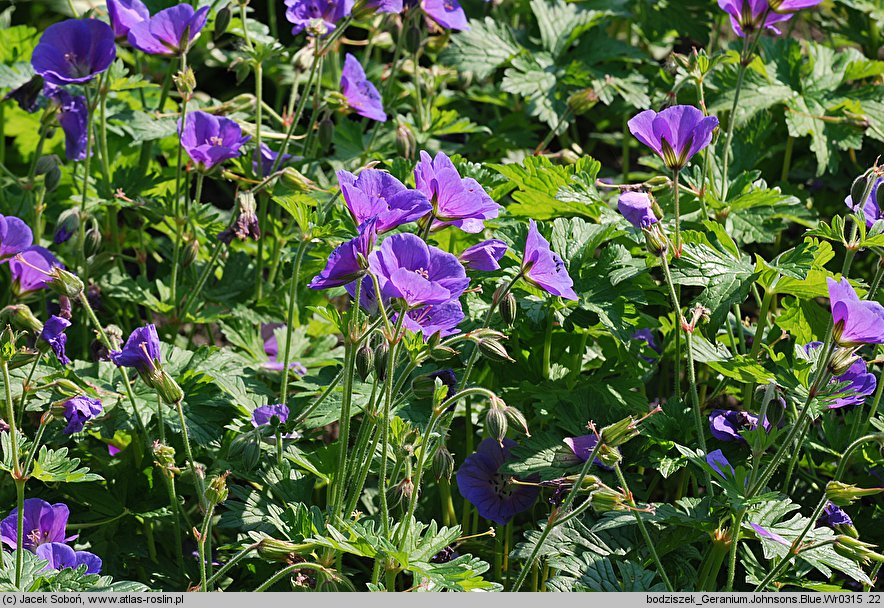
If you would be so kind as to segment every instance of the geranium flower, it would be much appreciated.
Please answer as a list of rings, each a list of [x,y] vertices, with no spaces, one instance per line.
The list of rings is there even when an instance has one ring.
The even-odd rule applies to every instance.
[[[618,209],[627,221],[635,227],[641,229],[648,228],[659,221],[654,212],[652,206],[652,202],[648,194],[643,192],[628,191],[621,194],[618,200]]]
[[[421,332],[425,342],[438,331],[442,338],[459,333],[458,325],[464,320],[464,315],[460,301],[456,298],[442,304],[426,306],[406,311],[406,316],[403,322],[403,326],[414,333]],[[398,319],[398,312],[394,317],[394,321]]]
[[[347,52],[340,81],[341,91],[350,109],[361,116],[384,123],[387,119],[380,94],[374,84],[368,80],[363,68],[357,59]]]
[[[96,417],[104,410],[100,400],[85,396],[78,396],[64,401],[63,408],[64,416],[68,424],[64,430],[64,433],[69,435],[82,431],[86,422]]]
[[[539,487],[528,485],[517,485],[512,483],[507,475],[498,472],[502,465],[510,459],[510,450],[517,444],[512,440],[504,438],[502,447],[494,438],[486,438],[479,445],[475,453],[467,457],[457,472],[457,483],[461,495],[474,505],[481,516],[500,525],[505,525],[516,515],[531,508],[540,493]]]
[[[31,292],[46,288],[52,278],[49,274],[53,267],[65,268],[63,264],[48,250],[39,246],[31,246],[19,252],[16,257],[9,260],[9,265],[12,277],[12,290],[19,297]]]
[[[139,0],[107,0],[106,5],[111,26],[116,38],[125,38],[128,34],[129,30],[135,25],[150,18],[150,13],[146,6]]]
[[[871,228],[875,222],[884,218],[881,207],[878,202],[878,193],[881,186],[884,185],[884,177],[876,179],[869,196],[863,204],[855,203],[849,194],[845,199],[845,203],[852,211],[856,212],[863,211],[865,218],[867,227]]]
[[[466,31],[470,29],[466,15],[458,0],[420,0],[419,5],[427,15],[441,27],[446,29]],[[413,5],[418,4],[418,0],[409,0],[409,4]]]
[[[256,174],[260,173],[261,176],[265,178],[269,176],[277,159],[280,154],[272,150],[269,146],[262,142],[259,150],[255,150],[255,159],[252,164],[254,170]],[[284,154],[282,159],[279,163],[279,168],[285,167],[289,163],[293,161],[296,157],[288,154]],[[260,161],[260,172],[258,170]]]
[[[652,350],[658,354],[662,353],[662,348],[656,343],[656,339],[653,331],[649,328],[642,328],[635,331],[631,336],[631,339],[645,342]],[[651,364],[655,359],[642,355],[642,358]]]
[[[263,349],[269,360],[262,365],[266,369],[273,371],[282,371],[284,364],[282,361],[278,361],[279,348],[275,332],[279,327],[285,327],[285,324],[279,323],[263,324],[261,329],[262,337],[264,341]],[[299,362],[290,362],[289,367],[296,375],[303,376],[309,372],[304,365]]]
[[[128,41],[135,48],[150,55],[178,55],[188,52],[193,43],[205,25],[208,17],[209,7],[204,6],[195,11],[191,4],[183,3],[160,11],[150,18],[131,25],[128,34]]]
[[[3,97],[3,100],[14,100],[20,108],[26,112],[33,113],[38,109],[38,101],[44,89],[44,81],[43,77],[39,75],[35,75],[31,79],[19,86],[13,89]]]
[[[33,235],[31,229],[24,221],[17,217],[13,216],[4,216],[0,215],[0,261],[9,258],[23,251],[32,245],[33,239]]]
[[[404,6],[403,0],[367,0],[364,4],[365,8],[369,8],[379,13],[402,13]]]
[[[154,323],[133,330],[122,349],[123,350],[110,352],[112,362],[120,367],[134,368],[143,379],[149,384],[153,383],[151,376],[156,369],[161,365],[160,341]]]
[[[421,151],[420,159],[415,168],[414,173],[416,188],[423,192],[432,205],[433,215],[433,231],[450,225],[455,226],[468,233],[478,233],[484,229],[484,220],[497,217],[501,206],[494,202],[477,181],[471,178],[462,178],[447,155],[440,151],[433,159],[425,151]]]
[[[357,176],[342,169],[336,173],[345,202],[350,213],[357,225],[361,225],[372,218],[377,218],[376,229],[379,234],[383,234],[401,225],[415,221],[428,213],[432,208],[424,193],[406,187],[399,180],[386,172],[374,169],[365,169]]]
[[[460,254],[459,259],[464,265],[474,270],[485,271],[492,271],[500,269],[499,261],[505,254],[507,250],[507,245],[501,240],[492,239],[484,241],[465,250]]]
[[[850,384],[841,390],[843,392],[854,391],[853,395],[837,398],[827,407],[834,409],[856,405],[864,403],[866,398],[870,396],[875,392],[877,385],[876,375],[868,372],[866,362],[858,358],[848,369],[845,373],[833,377],[828,384],[835,384],[847,382]],[[805,352],[809,354],[822,346],[821,342],[815,341],[804,346]]]
[[[46,82],[56,85],[79,84],[89,82],[98,74],[107,70],[116,58],[116,49],[113,30],[104,22],[94,19],[71,19],[49,26],[43,33],[39,42],[33,52],[31,62],[35,72],[44,78]]]
[[[827,282],[834,325],[834,336],[836,341],[840,346],[849,347],[865,344],[884,344],[884,307],[878,302],[859,299],[855,291],[846,278],[838,282],[831,278],[827,278]]]
[[[285,15],[287,20],[294,25],[292,29],[292,34],[298,34],[307,28],[310,35],[324,35],[336,29],[337,22],[351,13],[356,0],[285,0],[286,11]]]
[[[400,300],[409,308],[443,304],[452,300],[459,298],[469,283],[463,267],[454,255],[428,245],[414,234],[407,233],[392,235],[384,240],[378,249],[372,252],[369,257],[369,269],[377,277],[382,298]]]
[[[754,430],[758,427],[759,417],[744,411],[716,409],[712,411],[708,417],[709,421],[711,434],[717,439],[724,441],[740,441],[745,442],[745,438],[741,436],[741,431],[746,430]],[[770,423],[766,419],[762,427],[766,430],[770,430]]]
[[[763,28],[770,30],[778,36],[781,32],[774,24],[791,19],[791,14],[780,14],[771,10],[768,0],[718,0],[718,6],[729,15],[730,20],[733,31],[740,37],[744,37],[748,34]],[[816,4],[822,0],[815,0]],[[764,21],[762,26],[762,18]]]
[[[201,111],[193,111],[186,116],[186,123],[182,126],[180,118],[178,124],[178,129],[181,145],[190,157],[202,171],[207,171],[223,161],[240,156],[240,147],[252,138],[244,136],[240,127],[235,121],[225,117],[220,117]]]
[[[86,565],[86,574],[99,574],[102,567],[102,560],[95,554],[85,551],[76,551],[66,544],[59,542],[53,542],[40,545],[35,552],[38,557],[49,562],[43,570],[62,570],[68,568],[75,569],[82,565]]]
[[[766,529],[759,525],[751,522],[750,525],[759,537],[763,537],[769,539],[786,546],[791,546],[791,542],[780,535],[776,533]]]
[[[39,336],[42,341],[49,345],[59,361],[62,365],[66,365],[70,363],[70,359],[66,356],[65,349],[67,338],[65,331],[72,323],[68,320],[53,314],[46,322],[43,327]]]
[[[251,420],[254,427],[269,425],[275,415],[278,419],[280,424],[284,424],[287,420],[290,413],[289,409],[285,404],[281,404],[266,405],[258,407],[252,412]]]
[[[42,545],[55,542],[62,543],[72,540],[75,536],[67,537],[65,532],[69,516],[69,509],[64,503],[51,504],[39,498],[29,498],[24,501],[23,516],[23,524],[24,537],[22,541],[22,547],[32,552]],[[0,524],[0,540],[14,550],[17,544],[17,516],[18,510],[16,506]]]
[[[75,161],[85,160],[87,154],[88,140],[88,108],[86,98],[82,96],[72,96],[63,89],[57,89],[50,95],[59,105],[58,121],[65,135],[65,155],[68,160]]]
[[[522,265],[522,274],[527,281],[553,295],[572,300],[579,299],[573,288],[573,282],[562,259],[551,250],[549,242],[539,233],[535,222],[532,218],[529,222],[529,228]]]
[[[367,259],[376,239],[376,219],[372,218],[360,225],[358,236],[336,247],[332,252],[324,269],[316,276],[312,280],[308,287],[314,289],[325,289],[342,286],[355,281],[365,273],[366,269]]]
[[[709,466],[724,479],[735,477],[735,471],[720,449],[707,453],[706,461]],[[729,470],[729,475],[725,475],[725,470]]]
[[[680,170],[697,153],[710,144],[714,130],[718,127],[719,121],[715,116],[704,116],[703,112],[692,106],[679,105],[669,107],[659,113],[652,110],[643,111],[631,119],[628,123],[629,130],[638,140],[653,150],[664,162],[667,167],[674,170]]]

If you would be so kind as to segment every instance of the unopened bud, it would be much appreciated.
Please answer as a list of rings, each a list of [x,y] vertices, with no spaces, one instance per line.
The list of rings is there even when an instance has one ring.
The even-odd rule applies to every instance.
[[[314,183],[301,173],[292,167],[286,167],[283,171],[282,176],[282,180],[290,187],[300,192],[304,192],[310,189],[313,184]]]
[[[232,14],[229,5],[226,5],[217,11],[215,21],[213,35],[213,40],[217,41],[222,36],[226,33],[228,27],[231,21]],[[243,27],[246,27],[244,23]]]
[[[415,134],[411,127],[404,123],[399,123],[396,132],[396,137],[395,141],[397,150],[400,156],[409,160],[413,159],[417,148],[417,143]]]
[[[442,362],[447,361],[458,355],[458,351],[451,347],[442,345],[431,348],[429,354],[431,359],[438,362]]]
[[[301,553],[309,551],[313,549],[315,545],[311,543],[294,543],[287,541],[271,538],[264,538],[259,543],[257,547],[257,552],[259,556],[269,561],[292,562],[294,557]]]
[[[318,123],[318,140],[321,150],[324,151],[328,150],[332,143],[334,136],[335,128],[335,124],[330,118],[326,117]]]
[[[863,209],[866,202],[872,194],[872,190],[877,182],[877,176],[875,168],[870,168],[854,180],[851,189],[850,194],[854,209]]]
[[[374,362],[373,360],[375,375],[378,381],[383,382],[386,378],[389,354],[389,347],[386,341],[382,341],[374,350]]]
[[[78,299],[83,292],[84,288],[83,283],[78,276],[58,266],[53,266],[49,273],[52,279],[48,282],[48,286],[57,294],[66,296],[72,299]]]
[[[510,423],[522,430],[527,437],[531,436],[528,428],[528,424],[526,419],[522,412],[516,408],[511,406],[507,406],[504,411],[509,423]]]
[[[485,418],[485,429],[488,434],[502,445],[508,429],[508,420],[503,410],[496,407],[491,407],[488,411]]]
[[[499,310],[504,323],[508,326],[512,327],[514,324],[517,317],[518,305],[515,296],[510,292],[508,292],[501,301],[499,305]]]
[[[422,41],[422,30],[418,27],[413,25],[406,31],[405,42],[405,49],[412,54],[417,53],[420,49]],[[419,69],[419,66],[415,65],[414,68],[415,70]]]
[[[650,254],[659,257],[665,255],[669,247],[669,241],[662,229],[659,222],[642,229],[646,244],[647,249]]]
[[[411,389],[417,399],[429,399],[433,397],[436,391],[437,385],[442,385],[442,380],[439,378],[428,374],[415,377],[412,381],[411,385]]]
[[[372,370],[374,362],[374,352],[366,340],[357,351],[355,363],[356,371],[362,382],[366,382]]]
[[[590,498],[593,510],[598,513],[603,513],[613,511],[620,511],[627,510],[627,497],[621,492],[615,490],[607,486],[604,486],[591,493]]]
[[[183,250],[182,263],[182,267],[186,268],[192,265],[198,257],[200,247],[198,240],[195,238],[191,240]]]
[[[8,305],[0,311],[0,321],[12,323],[18,328],[32,332],[34,334],[39,334],[42,330],[43,325],[34,315],[29,307],[24,304]]]
[[[586,88],[573,94],[568,98],[567,103],[570,110],[576,115],[580,115],[585,113],[592,109],[598,103],[599,99],[598,94],[591,88]]]
[[[846,373],[859,358],[856,354],[856,348],[851,348],[837,347],[833,354],[829,366],[831,373],[835,376],[840,376]]]
[[[60,394],[67,398],[74,397],[82,394],[82,391],[78,385],[68,379],[60,378],[53,381],[51,384]]]
[[[69,240],[72,235],[76,233],[79,227],[80,219],[79,208],[70,208],[59,214],[53,239],[55,244],[60,244]]]
[[[511,362],[515,361],[508,355],[504,346],[499,341],[492,339],[480,339],[478,343],[479,352],[489,360],[497,362]]]
[[[453,456],[449,450],[444,445],[439,447],[434,456],[432,467],[433,473],[437,481],[443,479],[450,480],[453,473],[455,464]]]
[[[102,240],[102,236],[100,230],[94,226],[85,232],[85,251],[88,258],[96,254],[100,251]]]

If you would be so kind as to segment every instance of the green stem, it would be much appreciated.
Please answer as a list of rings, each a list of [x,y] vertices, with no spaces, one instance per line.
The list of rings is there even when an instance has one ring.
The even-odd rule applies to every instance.
[[[211,576],[207,579],[206,584],[209,585],[213,585],[236,564],[258,547],[259,543],[254,543],[254,544],[247,546],[237,553]]]
[[[728,119],[728,125],[723,153],[721,192],[721,199],[724,203],[727,199],[729,183],[728,174],[730,155],[730,150],[732,143],[735,124],[735,116],[738,106],[741,91],[748,63],[748,53],[750,41],[748,36],[743,38],[743,48],[740,58],[740,62],[732,107]]]
[[[340,507],[344,500],[345,490],[349,480],[347,473],[347,459],[349,444],[352,396],[355,372],[355,345],[349,336],[345,336],[344,375],[344,380],[339,421],[339,443],[337,471],[335,478],[331,513],[333,518],[338,515]],[[355,306],[358,307],[361,281],[357,281]]]
[[[391,404],[393,399],[393,384],[395,376],[393,367],[395,363],[405,315],[403,311],[399,314],[393,334],[388,336],[389,350],[386,374],[384,381],[384,403],[381,424],[381,456],[379,478],[379,497],[381,509],[382,527],[386,538],[390,538],[389,508],[387,498],[387,477]]]
[[[215,242],[211,257],[204,267],[198,280],[192,291],[186,298],[180,313],[180,319],[185,320],[191,309],[194,302],[198,301],[199,296],[207,281],[214,271],[216,265],[221,253],[225,248],[225,244],[220,239]]]
[[[673,169],[673,175],[672,186],[674,203],[675,219],[675,253],[677,256],[681,256],[682,246],[680,227],[681,220],[680,211],[680,173],[679,169]]]
[[[198,541],[200,565],[200,569],[201,585],[200,590],[204,592],[211,590],[207,581],[207,569],[206,564],[207,560],[206,551],[206,542],[211,532],[211,521],[214,511],[215,505],[210,503],[204,518],[203,524]]]
[[[169,499],[174,521],[174,530],[176,546],[176,559],[179,567],[184,573],[184,564],[182,543],[180,507],[176,491],[172,472],[164,469],[161,472]],[[166,406],[158,393],[157,396],[157,424],[160,443],[166,445],[165,423],[163,410]]]
[[[30,385],[37,367],[40,361],[41,357],[39,356],[35,358],[35,359],[30,369],[26,379],[23,385],[21,397],[20,398],[18,416],[17,421],[19,425],[21,425],[26,403],[27,396],[30,391]],[[27,470],[26,466],[23,470]]]
[[[735,577],[737,552],[741,531],[742,521],[746,514],[747,509],[742,509],[733,519],[731,546],[729,551],[728,564],[728,570],[727,581],[725,589],[726,593],[732,591]]]
[[[265,591],[287,575],[297,570],[312,570],[334,578],[334,574],[325,567],[319,564],[310,562],[304,562],[290,565],[284,568],[276,573],[254,590],[256,592],[261,592]]]
[[[280,401],[285,404],[287,400],[289,377],[289,368],[291,361],[292,334],[294,330],[294,325],[298,322],[297,305],[298,284],[300,276],[301,263],[309,241],[306,235],[302,235],[297,252],[290,281],[288,297],[289,301],[287,316],[286,333],[286,339],[284,351],[282,378],[280,392]]]
[[[790,170],[795,139],[789,135],[787,138],[780,180],[783,184],[787,182]]]
[[[438,406],[434,411],[428,423],[421,441],[420,452],[414,477],[414,488],[411,494],[406,512],[399,531],[399,536],[400,550],[404,552],[408,533],[410,529],[411,520],[416,510],[417,503],[420,492],[424,470],[427,464],[427,457],[430,452],[430,444],[433,432],[441,414],[446,410]]]
[[[175,229],[170,284],[170,301],[173,307],[177,309],[177,284],[179,269],[180,253],[183,227],[180,216],[180,203],[182,195],[183,169],[183,146],[179,143],[177,150],[176,177],[175,197],[173,203],[173,228]],[[187,111],[187,100],[184,96],[181,101],[179,113],[182,132],[186,123]],[[180,60],[180,72],[184,73],[186,69],[186,53],[182,53]]]
[[[21,578],[23,567],[23,557],[24,551],[23,547],[24,529],[24,493],[26,480],[17,478],[14,479],[16,488],[16,500],[17,518],[16,522],[17,526],[16,545],[15,576],[15,587],[21,590]]]
[[[88,216],[87,211],[87,193],[92,152],[93,138],[94,109],[92,105],[89,86],[83,88],[86,97],[87,115],[87,133],[86,156],[83,164],[84,168],[81,198],[81,210],[78,232],[78,249],[81,269],[80,278],[86,286],[87,283],[88,273],[86,261],[85,239],[86,235],[86,225]]]
[[[544,380],[549,380],[551,357],[551,348],[554,320],[554,313],[551,308],[547,310],[547,316],[544,337],[542,356],[542,366],[541,375]]]
[[[29,476],[31,466],[38,452],[40,444],[46,428],[51,420],[50,414],[47,411],[41,418],[37,433],[21,468],[23,477]]]
[[[112,190],[112,176],[110,168],[110,163],[107,140],[106,116],[106,112],[108,89],[108,76],[109,72],[105,72],[99,80],[99,100],[100,116],[99,133],[100,137],[99,141],[101,156],[101,165],[102,173],[108,188],[108,192]]]
[[[182,401],[180,400],[175,403],[181,427],[182,438],[185,448],[185,452],[194,480],[194,484],[198,494],[198,499],[201,506],[205,505],[205,490],[204,481],[197,467],[192,451]]]
[[[628,487],[626,480],[618,463],[614,465],[615,472],[623,490],[629,498],[629,504],[633,508],[632,512],[641,533],[645,541],[648,550],[668,591],[673,593],[674,589],[667,575],[642,517],[635,509],[636,505],[631,492]]]

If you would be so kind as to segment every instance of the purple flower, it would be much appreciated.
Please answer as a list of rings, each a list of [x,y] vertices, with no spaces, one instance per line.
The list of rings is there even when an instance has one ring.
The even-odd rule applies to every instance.
[[[579,461],[585,463],[595,447],[598,441],[598,437],[594,434],[581,435],[583,436],[565,438],[563,441],[570,449]],[[605,470],[610,471],[614,468],[604,465],[600,459],[595,458],[593,464]]]
[[[64,267],[58,259],[45,248],[38,246],[32,246],[23,250],[14,258],[9,261],[14,293],[19,296],[35,291],[46,288],[51,279],[49,273],[53,267]]]
[[[853,526],[853,522],[846,512],[829,500],[826,504],[820,517],[816,523],[816,527],[822,527],[824,526],[834,528],[837,526]]]
[[[781,31],[773,24],[791,19],[791,14],[779,14],[769,9],[768,0],[718,0],[718,6],[729,15],[732,28],[739,37],[745,37],[749,33],[765,28],[779,35]],[[822,0],[815,0],[817,4]],[[762,26],[762,18],[764,21]]]
[[[659,354],[662,353],[662,349],[657,345],[653,331],[649,328],[641,328],[634,332],[631,337],[634,340],[644,341],[653,351]],[[645,356],[641,356],[645,361],[652,363],[655,359]]]
[[[179,55],[188,51],[204,26],[208,17],[209,7],[205,6],[195,11],[190,4],[184,3],[160,11],[150,18],[138,22],[131,25],[128,33],[128,41],[135,48],[150,55]]]
[[[499,261],[507,251],[507,245],[502,241],[493,239],[484,241],[465,250],[460,254],[459,259],[464,265],[472,269],[482,271],[492,271],[500,269]]]
[[[50,542],[37,547],[36,554],[39,558],[50,562],[43,570],[62,570],[68,568],[75,569],[82,565],[86,565],[86,574],[99,574],[102,567],[102,560],[95,554],[85,551],[76,551],[66,544],[59,542]]]
[[[107,447],[109,456],[113,457],[120,453],[123,450],[112,444],[108,444]]]
[[[484,220],[497,217],[501,207],[491,199],[477,181],[471,178],[462,178],[447,155],[440,151],[433,159],[426,151],[421,151],[420,159],[415,168],[414,173],[416,188],[425,194],[432,205],[433,215],[433,231],[451,225],[458,227],[465,232],[478,233],[484,229]]]
[[[436,305],[430,305],[406,311],[403,326],[414,333],[421,332],[425,342],[438,331],[442,338],[459,333],[458,325],[463,321],[464,315],[460,301],[456,298],[445,303]],[[394,320],[398,320],[398,313],[394,316]]]
[[[324,35],[336,29],[336,23],[343,18],[351,13],[355,0],[285,0],[286,11],[285,15],[287,20],[293,24],[292,33],[297,34],[308,28],[308,34],[314,35]]]
[[[522,265],[522,274],[527,281],[553,295],[575,300],[579,299],[573,288],[573,282],[562,259],[551,250],[549,242],[539,233],[535,222],[532,218],[529,222],[529,228]]]
[[[455,256],[427,244],[415,234],[405,233],[392,235],[384,240],[379,249],[372,252],[369,257],[369,268],[378,280],[381,296],[385,298],[402,300],[408,309],[431,305],[438,305],[459,298],[470,282],[462,266]]]
[[[722,441],[745,441],[741,434],[742,430],[753,430],[758,427],[759,417],[744,411],[716,409],[712,411],[708,418],[710,425],[710,430],[713,437]],[[766,419],[762,427],[767,431],[770,431],[770,422]]]
[[[72,323],[68,320],[58,316],[52,315],[45,323],[39,337],[42,340],[51,347],[57,358],[62,365],[66,365],[70,363],[70,359],[66,356],[65,349],[67,338],[64,332]]]
[[[59,102],[60,108],[58,120],[65,136],[65,153],[67,160],[74,161],[84,160],[87,154],[88,140],[88,108],[86,98],[82,96],[72,96],[62,89],[58,89],[58,93],[52,96]]]
[[[508,476],[498,472],[501,466],[510,459],[510,450],[517,444],[513,440],[504,439],[502,447],[495,439],[486,438],[479,445],[475,453],[467,457],[457,472],[457,483],[461,495],[474,505],[481,516],[500,525],[506,525],[516,514],[529,510],[541,492],[539,487],[512,484]]]
[[[63,433],[70,435],[82,431],[86,422],[101,414],[103,408],[101,402],[97,399],[85,396],[76,396],[64,402],[63,407],[64,417],[68,423]]]
[[[469,30],[470,28],[465,14],[458,0],[421,0],[420,3],[422,9],[430,18],[444,28],[454,30]]]
[[[833,377],[828,384],[850,383],[839,392],[845,393],[853,390],[853,395],[836,398],[828,407],[834,409],[856,405],[864,403],[866,398],[874,393],[877,386],[877,380],[874,374],[868,372],[866,362],[858,358],[848,369],[844,374]],[[815,350],[822,346],[821,342],[815,341],[804,346],[805,352],[809,355]]]
[[[654,212],[652,206],[653,204],[648,194],[643,192],[628,191],[621,194],[618,200],[618,209],[623,216],[635,227],[641,229],[648,228],[659,221]]]
[[[186,122],[183,127],[179,118],[178,128],[181,144],[189,156],[203,172],[209,170],[217,164],[240,155],[240,147],[250,140],[250,136],[243,136],[240,126],[234,121],[225,117],[220,117],[201,111],[193,111],[186,116]]]
[[[750,523],[750,525],[759,537],[763,537],[787,546],[791,546],[792,543],[777,533],[770,531],[754,523]]]
[[[382,234],[402,225],[416,220],[427,214],[431,209],[431,205],[424,194],[416,190],[408,189],[397,179],[388,173],[374,169],[365,169],[358,176],[343,170],[338,171],[337,175],[343,196],[349,212],[358,226],[371,218],[377,217],[376,231]]]
[[[57,542],[63,543],[74,538],[65,536],[65,531],[69,515],[69,509],[65,504],[59,503],[52,505],[45,501],[37,498],[29,498],[24,501],[23,516],[24,523],[22,544],[23,548],[33,552],[40,545]],[[12,549],[16,549],[17,539],[17,508],[13,508],[9,515],[0,522],[0,540]]]
[[[879,189],[884,183],[884,176],[876,180],[872,188],[870,195],[862,205],[854,203],[852,196],[848,195],[845,199],[845,203],[852,211],[856,212],[863,211],[866,221],[867,227],[871,228],[877,220],[884,219],[884,214],[878,202],[878,194]]]
[[[877,302],[859,299],[855,291],[846,278],[838,282],[831,278],[827,278],[831,310],[833,316],[835,341],[841,346],[850,347],[865,344],[884,344],[884,307]]]
[[[259,150],[255,150],[255,159],[252,164],[254,172],[258,173],[258,166],[260,161],[260,175],[265,178],[269,176],[280,153],[275,152],[268,146],[262,142]],[[285,153],[279,163],[279,168],[284,167],[296,157]]]
[[[698,109],[692,106],[679,105],[669,107],[659,113],[652,110],[643,111],[631,119],[628,124],[630,132],[641,142],[650,148],[661,157],[668,168],[675,170],[683,168],[692,157],[707,146],[711,141],[714,129],[718,126],[719,122],[715,116],[706,116]]]
[[[275,371],[281,371],[284,367],[284,363],[278,360],[279,351],[278,342],[275,334],[275,330],[286,325],[278,322],[272,324],[263,324],[261,329],[262,337],[264,340],[264,349],[265,353],[268,357],[268,361],[263,364],[263,368]],[[290,362],[289,369],[294,371],[295,374],[303,376],[308,373],[306,368],[299,362]]]
[[[0,215],[0,260],[14,256],[23,251],[32,245],[33,239],[32,231],[26,223],[18,217],[12,216],[5,216]]]
[[[370,276],[364,276],[362,279],[359,302],[363,310],[372,315],[376,314],[379,309],[379,304],[377,294],[374,288],[373,282]],[[346,290],[351,297],[355,299],[357,282],[355,281],[345,286]],[[408,318],[403,323],[407,325]],[[385,302],[385,306],[389,303]]]
[[[367,0],[364,5],[369,8],[379,13],[402,13],[404,6],[403,0]]]
[[[280,424],[284,424],[287,420],[290,413],[289,408],[284,404],[274,404],[261,406],[255,409],[252,413],[251,421],[254,427],[269,425],[273,416],[278,418]]]
[[[313,289],[325,289],[342,286],[355,281],[365,273],[366,269],[367,259],[376,239],[376,219],[372,218],[359,226],[359,232],[358,236],[336,247],[332,252],[324,269],[316,276],[312,280],[309,287]]]
[[[342,94],[346,98],[348,106],[358,115],[384,123],[388,118],[384,111],[381,97],[375,85],[369,81],[359,61],[353,55],[346,53],[340,84]]]
[[[719,449],[707,454],[706,459],[707,464],[724,479],[735,477],[735,471],[726,458],[721,450]],[[724,468],[730,471],[729,475],[725,475]]]
[[[816,6],[820,4],[823,0],[769,0],[771,10],[779,12],[795,12],[802,9]]]
[[[116,50],[113,31],[108,25],[101,21],[93,19],[71,19],[49,26],[44,32],[40,41],[33,51],[31,62],[35,72],[43,77],[46,82],[57,85],[84,83],[89,82],[98,74],[107,70],[116,58]]]
[[[154,323],[133,330],[121,351],[114,351],[110,353],[111,360],[119,367],[133,368],[151,385],[151,381],[147,380],[161,363],[160,341]]]
[[[434,383],[436,378],[440,379],[443,385],[447,386],[447,391],[445,395],[445,399],[451,397],[454,393],[457,386],[457,378],[453,369],[448,368],[433,372],[427,375]]]
[[[21,109],[29,113],[34,113],[38,108],[38,100],[44,88],[44,79],[41,75],[36,75],[23,84],[7,93],[2,100],[14,100]]]
[[[125,38],[132,27],[137,24],[150,18],[150,14],[146,6],[139,0],[107,0],[106,4],[108,15],[114,34],[116,38]]]

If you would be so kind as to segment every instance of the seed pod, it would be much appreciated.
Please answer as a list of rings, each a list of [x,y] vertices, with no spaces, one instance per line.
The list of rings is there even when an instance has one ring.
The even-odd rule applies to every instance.
[[[389,354],[389,347],[386,341],[382,341],[374,350],[374,369],[376,377],[379,381],[383,382],[386,377]]]
[[[0,320],[13,323],[17,327],[21,329],[30,331],[35,334],[39,334],[42,331],[43,325],[35,316],[29,307],[24,304],[8,305],[0,311]]]
[[[417,399],[428,399],[433,397],[437,384],[442,384],[442,380],[430,375],[422,375],[414,378],[411,384],[411,389]]]
[[[829,481],[826,487],[826,498],[839,507],[847,506],[862,497],[874,495],[884,491],[884,488],[861,488],[854,485],[836,481]]]
[[[850,195],[854,208],[858,209],[862,209],[872,192],[873,187],[877,180],[877,176],[874,169],[869,169],[855,179],[852,185]]]
[[[195,238],[190,241],[184,249],[182,260],[182,267],[186,268],[194,263],[198,256],[200,247],[198,240]]]
[[[84,289],[84,285],[78,276],[57,266],[53,266],[50,272],[52,279],[48,282],[48,286],[57,294],[66,296],[72,299],[78,299]]]
[[[264,538],[259,543],[257,547],[257,552],[260,557],[270,561],[291,562],[293,558],[299,553],[305,551],[309,551],[313,545],[307,544],[298,544],[287,541],[270,538]]]
[[[500,408],[492,407],[487,412],[485,420],[485,429],[489,435],[498,441],[502,445],[508,429],[508,421],[504,412]]]
[[[66,397],[74,397],[82,394],[82,391],[78,385],[67,379],[63,378],[60,378],[52,382],[52,386],[61,394]]]
[[[93,226],[86,232],[85,239],[86,257],[92,256],[98,253],[100,249],[102,241],[102,236],[100,231],[97,227]]]
[[[332,143],[334,137],[335,127],[335,123],[329,118],[327,117],[318,123],[318,140],[321,150],[324,151],[328,150]]]
[[[608,446],[613,447],[619,446],[625,443],[639,434],[634,418],[630,416],[617,422],[607,426],[601,430],[601,441]]]
[[[216,41],[226,32],[231,20],[232,14],[229,5],[226,5],[217,11],[214,27],[213,36],[213,40]]]
[[[372,370],[374,362],[374,352],[366,340],[357,351],[355,363],[357,373],[362,382],[366,382]]]
[[[226,471],[225,473],[213,477],[209,483],[205,491],[205,498],[208,503],[216,506],[226,501],[228,494],[226,479],[230,473],[230,471]]]
[[[405,48],[409,53],[413,54],[419,51],[422,43],[422,32],[420,28],[413,25],[407,30],[405,38]]]
[[[399,123],[396,132],[396,147],[399,154],[404,158],[409,160],[413,159],[415,153],[417,148],[417,143],[415,134],[411,127],[404,123]]]
[[[434,475],[437,481],[443,479],[450,480],[453,473],[455,464],[453,456],[449,450],[444,445],[439,447],[434,456],[432,468]]]
[[[507,325],[511,327],[513,326],[517,317],[518,305],[515,296],[509,291],[500,303],[499,310],[502,318]]]
[[[173,405],[181,401],[184,397],[183,391],[174,379],[163,368],[157,368],[151,376],[151,384],[166,404]]]
[[[509,422],[524,432],[527,437],[531,437],[529,430],[527,421],[524,415],[516,408],[511,406],[507,406],[504,412]]]
[[[44,186],[47,192],[51,192],[56,189],[60,181],[62,175],[59,167],[55,166],[46,173],[44,177]]]

